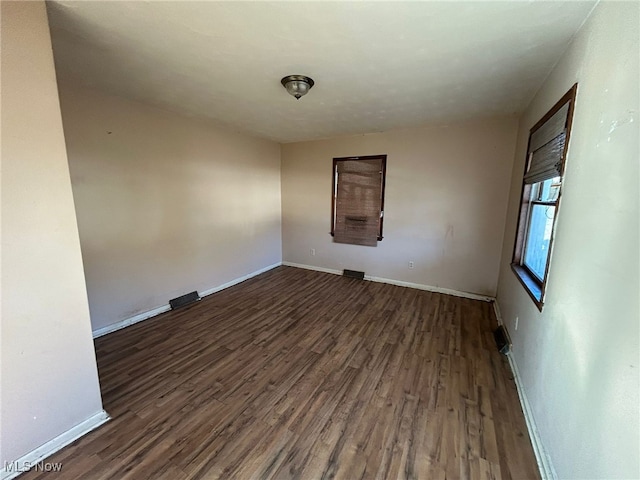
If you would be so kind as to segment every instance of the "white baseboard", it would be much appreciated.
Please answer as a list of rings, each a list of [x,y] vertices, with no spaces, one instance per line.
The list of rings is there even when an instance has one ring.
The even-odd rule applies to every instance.
[[[493,301],[493,297],[476,294],[468,292],[461,291],[439,287],[397,280],[365,275],[365,280],[389,284],[411,288],[460,297],[488,302]]]
[[[211,288],[200,293],[201,297],[207,296],[225,289],[247,280],[282,265],[282,262],[278,262],[243,276],[235,279],[231,281],[215,287]]]
[[[321,267],[314,266],[283,261],[281,265],[287,266],[304,269],[339,275],[343,275],[343,271],[332,269]]]
[[[97,338],[129,326],[142,321],[166,312],[170,310],[171,308],[168,303],[145,312],[141,313],[129,318],[101,328],[93,331],[93,338]]]
[[[546,451],[535,422],[534,416],[523,386],[515,358],[511,351],[507,356],[513,375],[524,416],[537,463],[542,480],[557,480],[557,475],[550,458]],[[493,304],[495,313],[499,325],[504,325],[497,300],[493,300]]]
[[[0,480],[10,480],[25,472],[29,466],[34,467],[45,459],[86,434],[107,422],[111,418],[103,409],[89,418],[46,443],[16,460],[5,462],[0,471]]]
[[[93,331],[93,339],[121,329],[171,310],[170,304],[166,304],[136,315],[132,317]],[[199,293],[201,297],[207,296],[240,283],[253,277],[266,272],[283,264],[278,262],[223,284],[206,290]]]
[[[370,281],[389,284],[411,288],[439,293],[461,297],[488,302],[494,301],[493,297],[455,290],[427,285],[408,282],[380,277],[365,275],[364,279]],[[282,262],[282,265],[334,274],[342,275],[342,271],[338,270],[288,262]]]

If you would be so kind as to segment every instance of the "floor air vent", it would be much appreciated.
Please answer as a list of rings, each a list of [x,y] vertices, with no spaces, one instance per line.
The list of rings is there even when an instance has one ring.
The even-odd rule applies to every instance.
[[[344,271],[343,269],[343,276],[363,280],[365,275],[365,273],[360,271],[349,270],[345,269]]]
[[[511,342],[507,331],[504,326],[500,325],[494,332],[494,338],[496,342],[496,345],[500,353],[506,355],[510,352],[511,346]]]
[[[201,299],[197,291],[192,292],[184,295],[171,300],[169,302],[172,310],[189,305],[198,301]]]

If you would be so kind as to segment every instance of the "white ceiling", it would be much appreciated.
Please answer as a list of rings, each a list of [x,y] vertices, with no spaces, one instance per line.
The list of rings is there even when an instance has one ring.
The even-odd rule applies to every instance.
[[[69,79],[178,112],[209,117],[235,129],[283,143],[348,134],[370,133],[406,126],[523,111],[596,2],[481,1],[467,2],[271,2],[53,1],[48,4],[57,70],[60,79]],[[317,83],[308,95],[297,101],[280,85],[280,79],[287,74],[310,75]]]

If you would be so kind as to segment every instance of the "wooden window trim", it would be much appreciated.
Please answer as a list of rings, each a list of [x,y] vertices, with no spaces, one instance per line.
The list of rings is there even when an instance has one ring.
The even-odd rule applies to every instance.
[[[542,282],[531,272],[523,262],[525,242],[528,232],[530,207],[531,203],[538,204],[542,203],[530,200],[532,185],[525,183],[524,178],[527,172],[530,158],[531,136],[568,102],[567,122],[565,142],[562,154],[560,170],[561,184],[564,185],[564,176],[567,152],[570,140],[577,89],[577,83],[530,129],[527,147],[527,160],[524,167],[516,234],[511,265],[512,270],[535,304],[538,310],[542,311],[544,303],[550,265],[556,229],[556,224],[560,207],[563,189],[561,185],[557,199],[553,202],[542,202],[554,205],[556,209],[553,221],[549,246],[549,252],[546,263]]]
[[[386,165],[387,155],[371,155],[369,156],[339,157],[333,158],[332,169],[332,180],[331,185],[332,189],[331,198],[331,227],[330,234],[333,238],[335,230],[336,208],[336,172],[338,162],[344,161],[365,160],[381,160],[382,164],[381,204],[381,216],[379,224],[379,230],[377,238],[378,242],[383,240],[384,207],[385,195],[386,173]]]

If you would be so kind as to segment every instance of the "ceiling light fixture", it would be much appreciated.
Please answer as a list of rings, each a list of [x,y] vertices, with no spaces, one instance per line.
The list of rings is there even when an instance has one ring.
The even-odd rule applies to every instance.
[[[314,81],[310,78],[306,76],[300,75],[289,75],[281,79],[282,84],[289,94],[293,96],[297,99],[299,99],[307,93],[314,85]]]

